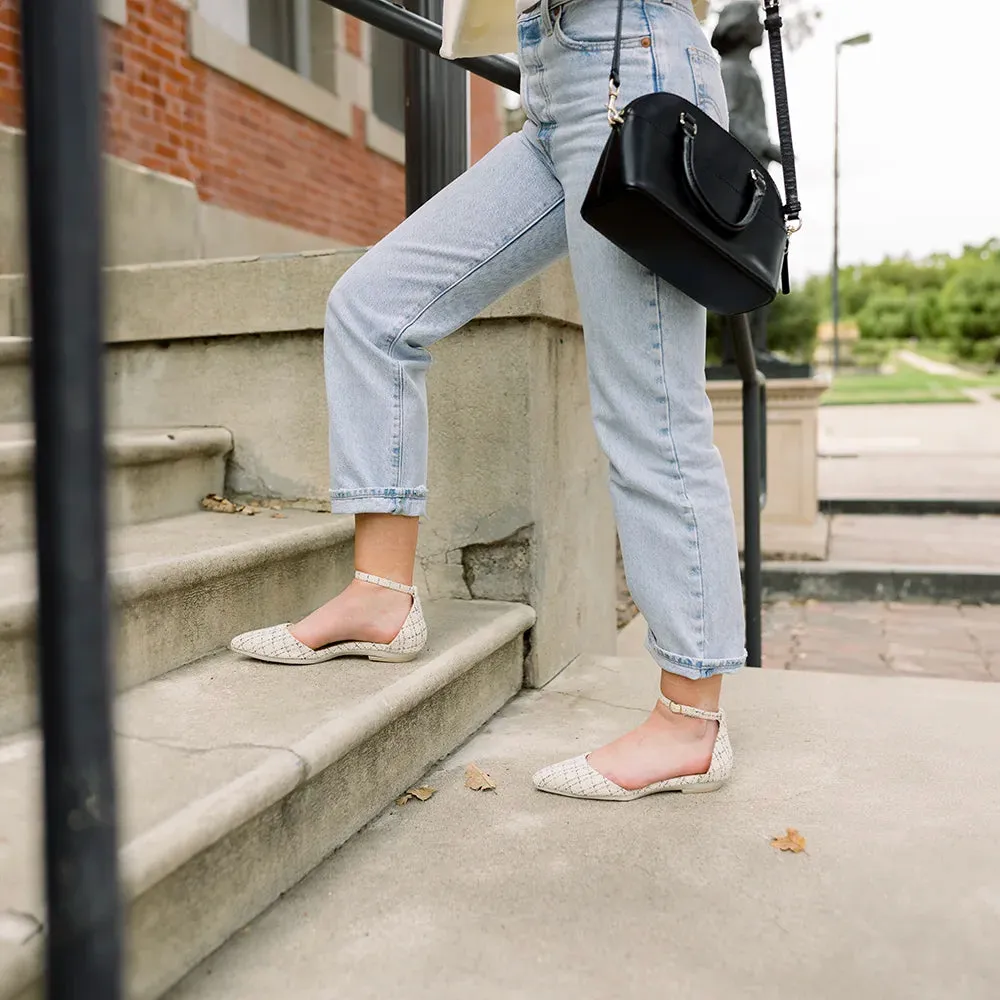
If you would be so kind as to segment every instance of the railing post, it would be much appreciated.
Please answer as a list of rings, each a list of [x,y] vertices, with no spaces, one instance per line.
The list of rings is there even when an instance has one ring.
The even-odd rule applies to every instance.
[[[52,1000],[117,1000],[121,994],[121,918],[118,885],[107,605],[101,321],[102,203],[97,9],[94,0],[21,0],[26,131],[28,228],[32,341],[32,384],[36,442],[35,491],[38,585],[38,655],[44,747],[44,791],[47,916],[47,996]]]
[[[757,368],[749,317],[744,314],[729,318],[735,356],[742,381],[743,423],[744,591],[745,595],[746,641],[749,667],[762,667],[762,567],[761,512],[766,502],[766,444],[766,382]]]
[[[459,66],[451,65],[411,43],[406,48],[406,202],[408,215],[413,212],[464,171],[468,164],[467,74]],[[414,13],[441,24],[443,0],[409,0],[408,6]]]

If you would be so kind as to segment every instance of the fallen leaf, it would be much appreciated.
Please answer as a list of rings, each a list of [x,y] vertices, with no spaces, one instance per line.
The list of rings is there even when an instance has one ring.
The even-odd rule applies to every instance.
[[[408,803],[412,798],[422,802],[429,800],[435,794],[436,789],[426,786],[408,789],[406,793],[396,799],[396,805],[402,806]]]
[[[202,499],[201,506],[207,510],[222,513],[233,514],[239,512],[240,508],[231,501],[216,494],[211,494]]]
[[[497,786],[487,773],[480,768],[474,763],[470,763],[466,769],[466,775],[465,786],[472,790],[480,791],[495,790]]]
[[[284,519],[288,516],[279,512],[271,513],[271,517],[277,519]]]
[[[246,506],[241,508],[240,512],[248,516],[253,516],[259,512],[259,508],[255,507],[251,505]]]
[[[776,837],[771,839],[771,846],[780,851],[784,851],[794,853],[800,853],[805,851],[806,845],[806,840],[795,828],[786,828],[786,834],[782,837]]]

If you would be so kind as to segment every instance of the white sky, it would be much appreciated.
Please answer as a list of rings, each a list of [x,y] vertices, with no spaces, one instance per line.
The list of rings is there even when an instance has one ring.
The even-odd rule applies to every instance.
[[[815,35],[786,57],[801,199],[805,207],[805,226],[793,241],[792,269],[796,278],[828,269],[832,255],[834,58],[835,41],[866,32],[874,34],[871,45],[844,49],[841,58],[841,263],[879,261],[883,256],[959,250],[964,243],[980,243],[1000,232],[1000,0],[961,0],[951,3],[928,0],[816,0],[825,10]],[[768,93],[771,78],[766,45],[755,54]]]

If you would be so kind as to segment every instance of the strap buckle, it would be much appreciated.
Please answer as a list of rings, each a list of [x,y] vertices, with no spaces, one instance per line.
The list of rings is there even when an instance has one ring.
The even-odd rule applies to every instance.
[[[617,103],[620,93],[619,87],[612,76],[609,80],[609,99],[606,107],[608,114],[608,121],[610,127],[624,123],[624,119],[621,113],[617,108]]]

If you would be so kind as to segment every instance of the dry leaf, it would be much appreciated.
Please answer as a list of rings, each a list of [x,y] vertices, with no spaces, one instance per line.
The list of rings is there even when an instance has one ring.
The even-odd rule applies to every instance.
[[[283,519],[288,516],[279,512],[271,513],[271,517],[277,519]]]
[[[480,768],[474,763],[470,763],[466,769],[466,775],[465,786],[470,789],[480,791],[495,790],[497,786],[487,773]]]
[[[436,789],[426,786],[408,789],[406,793],[396,799],[396,805],[402,806],[408,803],[412,798],[422,802],[429,800],[435,794]]]
[[[233,514],[239,512],[240,508],[231,501],[216,494],[211,494],[202,499],[201,506],[207,510],[222,513]]]
[[[780,851],[796,853],[805,852],[806,840],[795,828],[787,828],[785,836],[781,837],[776,837],[771,840],[771,846]]]
[[[248,516],[253,516],[259,512],[259,508],[251,505],[246,506],[241,508],[240,512]]]

